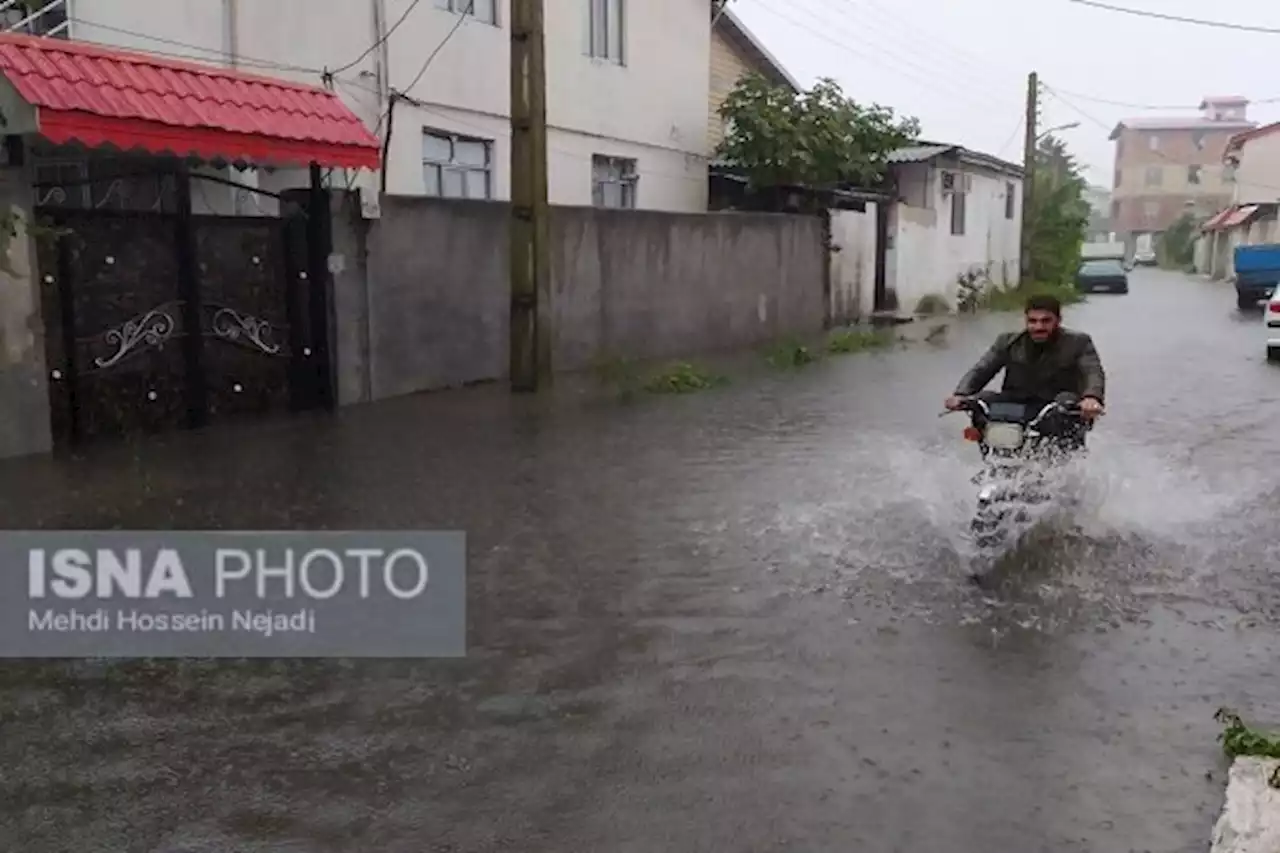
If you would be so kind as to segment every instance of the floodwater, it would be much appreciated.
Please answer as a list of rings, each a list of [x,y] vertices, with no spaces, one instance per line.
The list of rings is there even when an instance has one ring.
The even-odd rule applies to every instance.
[[[469,657],[458,661],[0,664],[0,851],[161,853],[394,853],[770,851],[1053,851],[1203,851],[1225,784],[1212,714],[1223,704],[1266,719],[1280,708],[1276,511],[1274,419],[1280,405],[1280,371],[1265,364],[1259,317],[1238,315],[1230,288],[1157,271],[1137,271],[1130,296],[1096,296],[1068,313],[1068,323],[1093,333],[1110,374],[1110,409],[1078,481],[1077,532],[1045,535],[1012,588],[985,594],[965,582],[965,523],[977,453],[960,439],[961,418],[938,419],[941,398],[1009,317],[951,324],[944,344],[834,359],[799,372],[748,377],[706,394],[634,402],[512,399],[496,388],[404,399],[326,416],[98,451],[84,462],[26,460],[0,466],[6,527],[466,528],[470,541]]]

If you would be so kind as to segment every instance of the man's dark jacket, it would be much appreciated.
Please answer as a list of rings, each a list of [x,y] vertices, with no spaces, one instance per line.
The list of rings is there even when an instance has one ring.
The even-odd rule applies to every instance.
[[[1060,328],[1051,339],[1043,344],[1035,344],[1025,331],[1000,335],[993,345],[961,380],[955,392],[957,396],[972,396],[982,390],[1002,370],[1006,370],[1002,393],[1030,400],[1052,400],[1064,392],[1105,402],[1105,375],[1100,358],[1091,337],[1087,334]]]

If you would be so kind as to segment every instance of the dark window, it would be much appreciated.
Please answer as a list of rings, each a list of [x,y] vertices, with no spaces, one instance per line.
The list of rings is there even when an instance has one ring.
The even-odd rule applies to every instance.
[[[1016,196],[1016,185],[1012,182],[1006,182],[1006,193],[1005,216],[1007,220],[1011,220],[1015,218]]]
[[[966,195],[961,192],[954,192],[951,197],[951,231],[952,235],[965,235],[966,198]]]

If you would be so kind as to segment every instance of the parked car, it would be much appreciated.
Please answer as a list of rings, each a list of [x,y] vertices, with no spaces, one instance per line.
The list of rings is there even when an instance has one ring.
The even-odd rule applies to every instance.
[[[1154,251],[1139,251],[1134,254],[1133,261],[1133,266],[1157,266],[1157,257]]]
[[[1263,300],[1270,299],[1273,292],[1280,283],[1280,244],[1256,244],[1237,246],[1233,254],[1238,308],[1242,310],[1254,308]]]
[[[1083,293],[1106,292],[1125,294],[1129,293],[1128,274],[1123,263],[1117,259],[1096,259],[1082,261],[1076,277],[1076,288]]]
[[[1269,296],[1263,315],[1263,320],[1266,345],[1267,360],[1271,362],[1280,361],[1280,288]]]

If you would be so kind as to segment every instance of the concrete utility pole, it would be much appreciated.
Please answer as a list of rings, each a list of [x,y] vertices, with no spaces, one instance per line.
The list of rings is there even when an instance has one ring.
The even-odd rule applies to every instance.
[[[509,234],[510,248],[510,383],[513,392],[533,392],[550,380],[550,330],[547,324],[550,278],[544,17],[544,0],[511,0],[510,65],[511,93],[511,215]]]
[[[1037,72],[1030,72],[1027,82],[1025,135],[1024,142],[1024,170],[1021,227],[1020,258],[1020,278],[1023,285],[1029,284],[1031,270],[1030,257],[1031,214],[1034,191],[1037,140],[1039,84]]]

